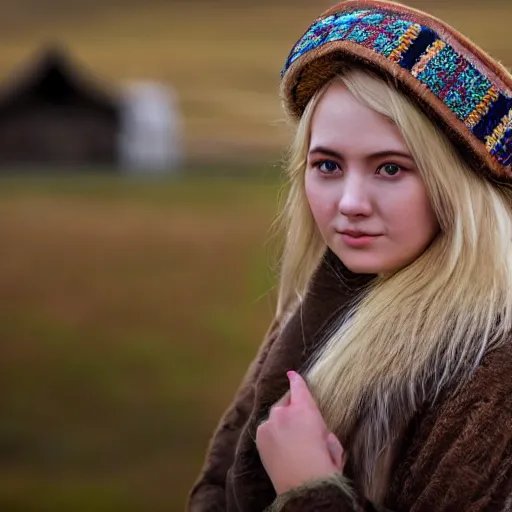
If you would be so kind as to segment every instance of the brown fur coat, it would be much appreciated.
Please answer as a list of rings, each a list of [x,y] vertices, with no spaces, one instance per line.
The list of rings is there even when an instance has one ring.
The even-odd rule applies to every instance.
[[[379,479],[384,483],[383,506],[375,507],[350,479],[350,457],[344,475],[311,483],[276,497],[273,487],[260,461],[254,440],[257,427],[268,413],[269,409],[288,389],[287,370],[300,370],[318,347],[320,334],[334,315],[342,314],[348,302],[370,278],[351,274],[337,264],[337,258],[328,253],[315,276],[310,290],[301,308],[281,330],[277,325],[272,326],[256,358],[250,367],[233,402],[224,415],[212,439],[202,473],[191,492],[188,507],[189,512],[342,512],[382,510],[399,511],[454,511],[475,512],[512,510],[512,345],[508,344],[488,354],[467,385],[457,393],[448,393],[434,404],[429,404],[416,413],[393,447],[389,464]],[[344,283],[338,277],[341,271]]]

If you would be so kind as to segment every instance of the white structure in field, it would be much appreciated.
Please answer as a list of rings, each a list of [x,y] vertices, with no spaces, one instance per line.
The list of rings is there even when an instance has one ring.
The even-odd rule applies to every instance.
[[[119,136],[119,161],[122,169],[129,173],[146,174],[161,174],[176,170],[181,161],[182,124],[179,116],[176,98],[174,93],[170,88],[158,83],[150,82],[135,82],[126,86],[121,96],[121,126]]]

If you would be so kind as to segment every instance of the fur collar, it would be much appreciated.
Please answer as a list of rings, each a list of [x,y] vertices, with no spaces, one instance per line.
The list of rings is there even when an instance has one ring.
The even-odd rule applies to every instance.
[[[256,384],[254,404],[252,414],[243,431],[237,450],[234,464],[229,471],[227,486],[228,510],[256,510],[261,503],[270,504],[275,497],[272,485],[261,464],[254,441],[257,427],[267,414],[270,408],[288,389],[287,370],[301,371],[320,347],[323,332],[334,318],[344,314],[353,299],[373,280],[374,276],[360,275],[350,272],[331,251],[327,251],[313,279],[305,300],[282,328],[279,336],[269,353]],[[251,494],[240,493],[236,490],[251,488]]]

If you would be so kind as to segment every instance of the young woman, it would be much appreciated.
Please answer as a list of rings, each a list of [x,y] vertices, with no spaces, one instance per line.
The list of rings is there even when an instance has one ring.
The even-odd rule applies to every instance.
[[[384,510],[399,511],[512,511],[512,189],[508,184],[512,178],[512,78],[507,71],[453,29],[428,15],[400,5],[376,0],[355,0],[341,3],[318,18],[292,50],[283,72],[282,90],[285,108],[297,127],[288,170],[291,183],[283,220],[287,239],[282,260],[276,318],[232,405],[228,408],[212,440],[203,471],[189,498],[190,511],[259,511],[328,512]]]

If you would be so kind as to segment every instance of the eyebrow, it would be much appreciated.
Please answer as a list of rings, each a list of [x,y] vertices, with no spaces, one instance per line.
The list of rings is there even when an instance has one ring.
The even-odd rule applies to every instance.
[[[406,158],[410,160],[413,160],[412,156],[408,153],[396,150],[384,150],[367,155],[365,159],[369,160],[386,157],[397,156]],[[336,158],[340,160],[345,160],[342,154],[335,151],[326,147],[321,146],[317,146],[309,151],[309,155],[320,153]]]

